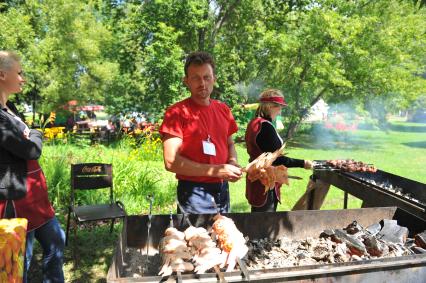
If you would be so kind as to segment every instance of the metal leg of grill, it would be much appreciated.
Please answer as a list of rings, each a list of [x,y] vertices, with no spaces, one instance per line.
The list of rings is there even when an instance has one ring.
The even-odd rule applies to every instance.
[[[348,194],[345,190],[344,195],[344,207],[342,208],[347,209],[348,199]]]

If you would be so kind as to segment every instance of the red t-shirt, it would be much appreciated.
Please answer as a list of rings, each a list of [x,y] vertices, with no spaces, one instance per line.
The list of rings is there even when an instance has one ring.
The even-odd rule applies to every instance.
[[[195,162],[207,164],[226,164],[229,155],[228,148],[228,138],[238,130],[235,120],[229,108],[222,102],[215,100],[210,100],[210,105],[206,106],[199,105],[188,98],[169,107],[166,111],[163,122],[159,130],[161,135],[168,134],[181,138],[183,142],[179,152],[182,156]],[[218,178],[189,176],[176,174],[177,179],[199,182],[213,183],[223,181]],[[204,154],[202,142],[206,140],[210,135],[210,141],[214,144],[216,151],[215,156]]]

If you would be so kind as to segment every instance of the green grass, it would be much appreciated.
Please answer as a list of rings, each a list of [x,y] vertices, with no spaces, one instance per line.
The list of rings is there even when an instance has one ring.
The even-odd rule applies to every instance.
[[[117,198],[123,201],[129,214],[147,214],[149,206],[145,196],[150,193],[155,195],[153,213],[158,214],[168,213],[171,209],[175,212],[176,182],[174,175],[164,170],[161,153],[147,150],[132,150],[127,140],[111,146],[80,147],[60,144],[45,146],[41,163],[48,181],[50,197],[55,206],[59,218],[65,230],[65,215],[69,197],[69,168],[71,163],[99,161],[112,163],[114,170],[114,185]],[[392,122],[387,131],[371,130],[359,130],[355,132],[330,132],[314,127],[313,131],[300,135],[293,141],[288,143],[286,150],[289,157],[314,160],[319,159],[351,158],[376,165],[379,169],[421,182],[426,184],[426,125],[402,122]],[[109,234],[109,225],[103,225],[95,229],[91,226],[79,229],[76,240],[72,237],[65,255],[65,264],[66,282],[104,282],[112,257],[112,253],[121,225],[116,225],[113,235]],[[278,210],[289,210],[305,191],[309,176],[312,172],[308,170],[290,168],[291,175],[303,176],[303,180],[294,180],[282,190],[282,203],[278,206]],[[245,198],[245,179],[230,184],[231,204],[231,212],[249,212],[249,206]],[[343,205],[343,191],[332,187],[321,209],[341,209]],[[33,262],[30,282],[40,282],[40,263]],[[247,164],[248,156],[242,144],[237,144],[238,157],[242,166]],[[361,200],[350,197],[349,208],[357,208],[361,206]],[[89,194],[80,198],[81,202],[106,196]],[[40,249],[36,248],[35,258],[40,258]]]
[[[399,122],[394,122],[390,126],[388,131],[374,130],[358,130],[354,132],[326,132],[322,129],[301,135],[289,143],[286,148],[289,157],[295,158],[316,160],[349,158],[373,164],[381,170],[385,171],[424,183],[426,183],[426,124]],[[300,176],[304,180],[291,180],[290,186],[282,188],[282,203],[278,205],[278,210],[290,210],[306,189],[307,181],[312,171],[296,168],[289,168],[290,174]],[[249,207],[244,197],[245,184],[243,179],[231,185],[231,205],[233,211],[248,211]],[[332,186],[326,198],[322,209],[342,209],[344,195],[343,191]],[[246,165],[247,156],[245,148],[238,146],[238,152],[241,165]],[[348,208],[359,208],[362,204],[361,200],[349,196]]]

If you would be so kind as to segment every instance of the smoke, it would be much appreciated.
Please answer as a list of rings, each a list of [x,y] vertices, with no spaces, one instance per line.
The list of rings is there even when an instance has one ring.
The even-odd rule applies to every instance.
[[[362,140],[359,136],[354,134],[359,129],[361,128],[366,121],[370,120],[367,112],[363,110],[359,102],[353,100],[332,104],[328,104],[328,111],[324,120],[313,125],[311,134],[312,134],[314,146],[317,148],[334,149],[350,149],[360,147],[367,148],[375,146],[371,141]]]
[[[258,97],[260,93],[264,90],[264,83],[260,81],[254,81],[247,84],[243,82],[239,83],[237,83],[235,87],[236,91],[240,94],[241,97],[243,97],[243,102],[246,103],[252,103],[257,102]]]

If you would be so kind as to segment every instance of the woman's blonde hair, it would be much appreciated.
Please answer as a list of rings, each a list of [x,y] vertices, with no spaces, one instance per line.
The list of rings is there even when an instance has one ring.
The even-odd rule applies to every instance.
[[[274,102],[261,102],[262,98],[277,97],[279,97],[284,98],[284,97],[281,91],[277,89],[265,89],[259,96],[259,105],[256,111],[255,117],[259,117],[266,118],[270,118],[271,110],[273,108],[280,104],[278,104]]]
[[[13,63],[18,62],[20,62],[20,57],[16,53],[12,51],[0,50],[0,69],[5,70],[9,70],[13,65]]]

